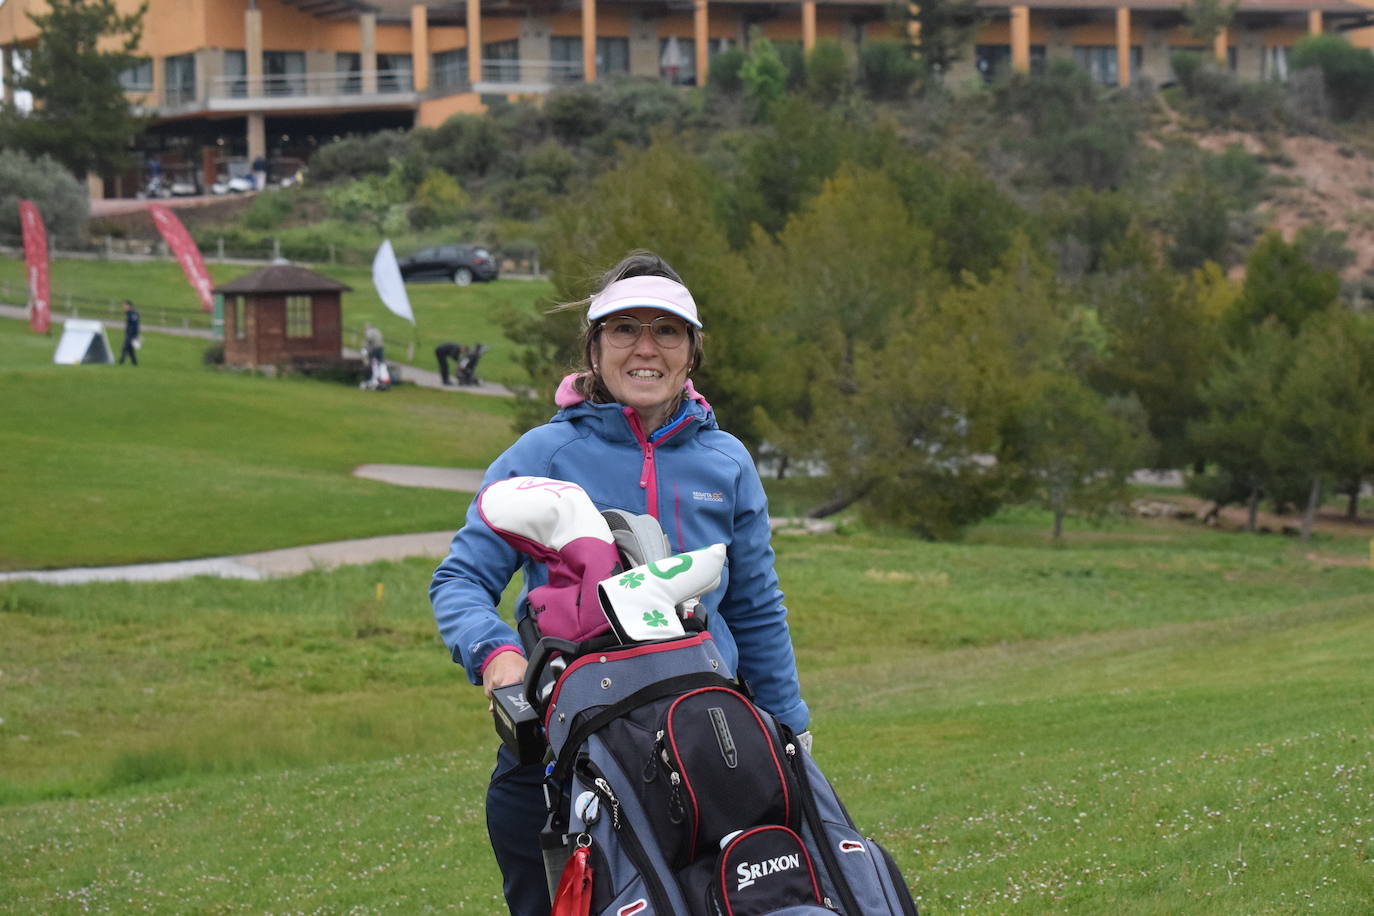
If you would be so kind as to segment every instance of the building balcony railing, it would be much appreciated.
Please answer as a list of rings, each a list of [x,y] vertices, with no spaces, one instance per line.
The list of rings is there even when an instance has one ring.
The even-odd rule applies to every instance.
[[[260,77],[234,76],[220,76],[211,80],[208,99],[293,98],[348,95],[408,93],[414,91],[413,74],[407,70],[362,71],[345,71],[266,76]]]
[[[483,59],[482,64],[482,82],[474,88],[477,92],[500,93],[526,92],[531,93],[546,92],[556,86],[580,83],[585,78],[581,61],[544,61],[497,59]]]

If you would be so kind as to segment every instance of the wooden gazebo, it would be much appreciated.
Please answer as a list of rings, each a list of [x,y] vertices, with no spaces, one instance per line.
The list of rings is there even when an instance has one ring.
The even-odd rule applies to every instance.
[[[341,294],[352,287],[304,268],[288,264],[273,264],[238,278],[213,290],[224,297],[224,360],[226,365],[245,367],[317,367],[338,361],[342,355]]]

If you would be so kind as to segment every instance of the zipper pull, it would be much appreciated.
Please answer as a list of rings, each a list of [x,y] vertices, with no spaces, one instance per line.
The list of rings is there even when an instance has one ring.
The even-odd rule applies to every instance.
[[[620,828],[620,804],[609,784],[603,777],[596,777],[595,784],[599,794],[602,794],[609,803],[611,807],[612,823],[613,828],[618,831]]]
[[[675,770],[669,772],[669,779],[672,786],[669,799],[669,815],[671,823],[680,824],[686,820],[686,807],[682,797],[680,774]]]
[[[653,457],[653,445],[646,443],[643,450],[644,454],[644,463],[639,484],[640,488],[647,488],[649,477],[652,471]]]

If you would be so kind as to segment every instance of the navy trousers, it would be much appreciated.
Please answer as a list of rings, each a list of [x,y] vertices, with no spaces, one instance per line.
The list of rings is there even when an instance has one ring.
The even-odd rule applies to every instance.
[[[497,760],[487,792],[486,813],[490,841],[503,877],[503,890],[511,916],[549,916],[550,904],[539,837],[546,818],[543,786],[544,767],[540,764],[521,766],[512,753],[503,745],[498,749]]]

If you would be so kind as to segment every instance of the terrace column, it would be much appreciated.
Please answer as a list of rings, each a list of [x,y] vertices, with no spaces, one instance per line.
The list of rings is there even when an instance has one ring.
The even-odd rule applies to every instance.
[[[1314,36],[1323,34],[1323,19],[1322,12],[1317,9],[1308,10],[1308,30],[1309,34]]]
[[[698,86],[704,85],[708,78],[709,66],[709,25],[708,0],[694,0],[694,51],[696,80]]]
[[[812,0],[805,0],[802,4],[802,28],[803,48],[804,52],[810,52],[816,43],[816,3]]]
[[[359,20],[360,30],[360,65],[363,94],[376,94],[378,89],[376,38],[376,14],[368,12],[361,15]]]
[[[1030,14],[1029,7],[1025,5],[1011,6],[1012,70],[1017,73],[1026,74],[1030,73]]]
[[[1130,53],[1131,39],[1130,8],[1119,6],[1116,10],[1116,26],[1117,76],[1117,86],[1122,87],[1129,87],[1131,83]]]
[[[246,128],[248,158],[250,163],[259,156],[265,157],[267,152],[265,134],[265,116],[261,113],[248,114]]]
[[[422,4],[416,3],[411,6],[411,45],[413,88],[416,92],[425,92],[429,87],[429,61],[427,26],[427,8]]]
[[[263,76],[263,47],[262,14],[255,4],[245,11],[245,58],[248,95],[254,97],[264,95]]]
[[[1217,62],[1224,69],[1229,67],[1229,56],[1228,52],[1229,40],[1229,31],[1226,27],[1219,30],[1214,41],[1214,55]]]
[[[584,81],[588,83],[595,83],[597,75],[596,55],[597,45],[597,15],[596,0],[583,0],[582,7],[582,46]]]
[[[6,105],[13,105],[14,87],[14,75],[13,71],[14,59],[13,47],[6,46],[0,49],[0,70],[3,70],[3,78],[0,82],[0,102]]]
[[[467,0],[466,18],[469,82],[473,86],[482,81],[483,71],[482,67],[483,47],[481,35],[481,19],[480,0]]]

